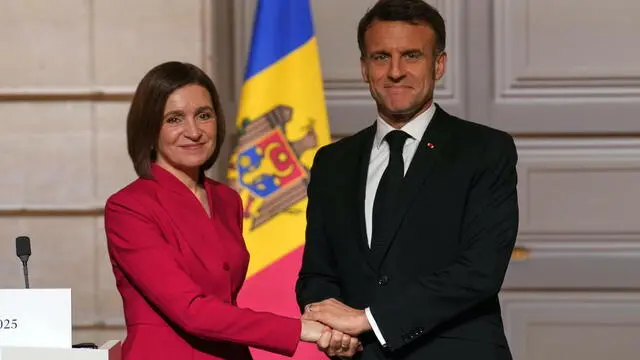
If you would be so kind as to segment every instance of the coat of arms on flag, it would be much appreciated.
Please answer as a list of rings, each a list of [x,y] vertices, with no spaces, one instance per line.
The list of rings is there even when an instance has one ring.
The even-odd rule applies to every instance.
[[[238,148],[235,163],[237,174],[235,181],[235,189],[241,193],[246,192],[244,217],[251,219],[250,229],[254,229],[305,198],[308,181],[308,169],[300,160],[300,155],[306,151],[317,146],[316,134],[311,120],[306,134],[301,138],[294,141],[289,140],[287,136],[287,125],[291,119],[293,108],[283,105],[279,105],[257,119],[244,121],[239,129]],[[253,205],[257,197],[263,200],[258,209]]]
[[[239,193],[243,203],[243,237],[251,257],[246,279],[237,304],[256,310],[262,310],[299,318],[300,313],[295,300],[294,287],[300,265],[305,238],[307,193],[310,169],[317,149],[331,141],[318,48],[309,0],[258,0],[249,55],[236,118],[237,141],[230,162],[227,177],[231,186]],[[300,344],[294,359],[313,360],[327,358],[312,344]],[[261,350],[252,349],[252,357],[257,360],[271,360],[279,357]]]

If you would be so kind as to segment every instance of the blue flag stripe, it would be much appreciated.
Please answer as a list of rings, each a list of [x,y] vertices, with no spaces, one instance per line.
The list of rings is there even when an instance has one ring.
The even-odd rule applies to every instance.
[[[256,10],[250,51],[245,74],[245,81],[276,62],[312,38],[314,31],[309,0],[259,0]]]

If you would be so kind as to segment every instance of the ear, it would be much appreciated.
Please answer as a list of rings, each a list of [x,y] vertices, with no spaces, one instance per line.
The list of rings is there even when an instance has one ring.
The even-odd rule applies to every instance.
[[[369,81],[368,71],[366,61],[364,57],[361,57],[360,60],[361,72],[362,81],[368,83]]]
[[[436,81],[439,81],[443,76],[445,72],[447,63],[447,53],[443,51],[441,54],[436,57],[435,62],[435,72],[434,76]]]

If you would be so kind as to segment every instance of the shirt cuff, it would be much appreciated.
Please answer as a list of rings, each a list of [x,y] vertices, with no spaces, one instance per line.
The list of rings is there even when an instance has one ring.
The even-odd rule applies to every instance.
[[[376,322],[371,313],[370,308],[366,308],[365,310],[365,314],[369,323],[371,326],[375,335],[379,341],[382,346],[386,346],[386,341],[383,336]]]

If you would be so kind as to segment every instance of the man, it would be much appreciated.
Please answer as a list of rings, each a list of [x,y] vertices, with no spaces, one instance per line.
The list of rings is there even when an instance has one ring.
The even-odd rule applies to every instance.
[[[359,336],[365,349],[356,355],[357,359],[447,359],[502,360],[511,358],[503,327],[498,296],[515,242],[518,227],[517,178],[516,172],[517,154],[512,137],[503,132],[451,116],[432,101],[435,84],[444,75],[447,61],[444,20],[436,10],[421,0],[381,0],[363,16],[358,29],[362,75],[377,105],[378,117],[374,124],[358,133],[319,150],[313,164],[308,192],[307,229],[303,261],[296,288],[298,302],[306,318],[320,321],[335,329],[335,338],[324,349],[330,355],[339,355],[341,333]]]

